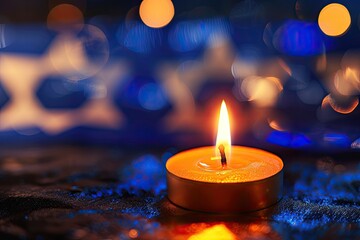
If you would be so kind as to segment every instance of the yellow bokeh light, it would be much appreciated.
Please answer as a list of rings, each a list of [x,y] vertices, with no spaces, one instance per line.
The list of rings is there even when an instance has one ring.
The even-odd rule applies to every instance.
[[[331,36],[339,36],[345,33],[348,29],[350,27],[351,21],[350,13],[346,7],[340,4],[336,3],[331,3],[323,8],[320,12],[318,19],[318,23],[320,28],[326,35]]]
[[[175,9],[174,11],[174,6],[171,0],[144,0],[141,4],[140,6],[139,13],[142,20],[147,26],[154,28],[160,28],[166,26],[172,19],[174,15]]]
[[[241,90],[243,94],[247,97],[249,101],[253,101],[257,106],[262,107],[269,107],[275,105],[278,98],[283,89],[283,86],[279,78],[273,77],[250,76],[244,79],[241,85]]]

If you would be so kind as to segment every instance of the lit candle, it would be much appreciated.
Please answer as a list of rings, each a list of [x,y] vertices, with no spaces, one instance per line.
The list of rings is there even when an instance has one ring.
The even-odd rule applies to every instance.
[[[221,106],[216,143],[216,146],[202,147],[181,152],[175,155],[168,160],[166,164],[167,173],[168,195],[169,200],[175,204],[187,209],[209,212],[240,212],[253,211],[268,207],[279,201],[282,195],[283,175],[283,162],[278,156],[263,150],[249,147],[239,146],[231,146],[230,124],[225,102],[223,101]]]

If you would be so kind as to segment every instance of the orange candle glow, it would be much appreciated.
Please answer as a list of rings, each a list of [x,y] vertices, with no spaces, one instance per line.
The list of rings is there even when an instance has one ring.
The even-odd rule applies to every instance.
[[[223,101],[220,112],[216,145],[188,150],[177,154],[170,158],[166,163],[168,190],[168,197],[170,201],[179,206],[189,209],[210,212],[237,212],[252,211],[267,207],[277,202],[281,197],[283,172],[282,174],[283,162],[279,157],[271,153],[259,149],[241,146],[231,146],[230,124],[225,102]]]

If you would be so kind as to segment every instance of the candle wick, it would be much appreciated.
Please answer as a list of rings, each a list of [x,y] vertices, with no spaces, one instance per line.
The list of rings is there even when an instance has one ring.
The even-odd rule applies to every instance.
[[[222,167],[226,167],[227,166],[227,162],[225,152],[225,148],[223,144],[220,144],[218,148],[220,152],[221,157],[221,161]]]

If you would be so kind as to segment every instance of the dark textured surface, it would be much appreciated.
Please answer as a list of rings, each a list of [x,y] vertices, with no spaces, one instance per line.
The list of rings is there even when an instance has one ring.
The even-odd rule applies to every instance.
[[[193,212],[176,207],[167,200],[164,163],[172,153],[168,151],[148,151],[151,155],[143,152],[131,153],[115,149],[109,149],[57,147],[57,148],[9,149],[1,151],[0,170],[0,227],[1,239],[181,239],[185,239],[206,229],[223,224],[240,239],[360,239],[360,174],[359,153],[335,156],[283,154],[285,164],[284,179],[285,186],[283,199],[273,207],[252,213],[233,215],[222,215]]]

